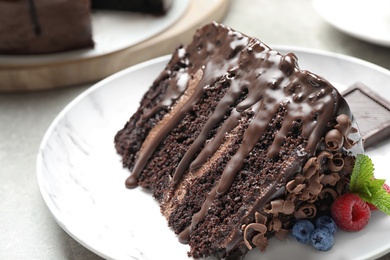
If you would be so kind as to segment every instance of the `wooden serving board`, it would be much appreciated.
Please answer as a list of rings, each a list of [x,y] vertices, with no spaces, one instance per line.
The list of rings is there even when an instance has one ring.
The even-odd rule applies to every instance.
[[[32,91],[48,89],[52,89],[88,83],[95,82],[123,69],[146,60],[172,53],[179,44],[189,42],[197,28],[212,21],[220,21],[226,13],[229,7],[229,0],[190,0],[189,7],[178,21],[171,27],[159,34],[138,44],[113,52],[95,57],[87,57],[69,61],[53,60],[33,63],[19,64],[12,64],[2,63],[0,58],[0,92],[11,92]]]

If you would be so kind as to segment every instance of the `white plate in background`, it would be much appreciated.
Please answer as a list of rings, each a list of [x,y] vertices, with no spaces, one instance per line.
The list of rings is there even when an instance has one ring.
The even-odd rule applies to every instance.
[[[390,47],[390,0],[314,0],[313,4],[316,10],[325,20],[336,28],[345,33],[362,40],[388,47]]]
[[[129,175],[128,170],[122,168],[119,157],[115,152],[113,140],[115,134],[135,111],[141,98],[152,82],[164,68],[170,57],[166,56],[139,64],[106,78],[81,94],[62,110],[50,126],[43,139],[38,153],[37,164],[37,175],[39,187],[44,200],[59,225],[77,241],[102,257],[110,259],[138,259],[142,260],[169,259],[187,259],[188,245],[180,244],[174,234],[167,226],[165,218],[161,215],[157,203],[150,194],[139,188],[129,190],[125,188],[124,181]],[[358,233],[337,232],[334,246],[330,251],[320,252],[309,246],[300,244],[291,238],[284,241],[270,238],[270,245],[265,253],[259,253],[257,249],[253,250],[246,256],[245,260],[316,259],[316,260],[341,259],[355,260],[377,258],[390,251],[390,217],[375,211],[367,228]],[[276,47],[281,53],[294,52],[298,56],[301,69],[307,69],[325,77],[342,89],[358,81],[362,82],[381,94],[383,98],[390,100],[390,88],[386,88],[390,83],[390,71],[364,61],[346,56],[326,52],[289,47]],[[376,177],[386,178],[390,153],[390,139],[368,151],[376,166]]]

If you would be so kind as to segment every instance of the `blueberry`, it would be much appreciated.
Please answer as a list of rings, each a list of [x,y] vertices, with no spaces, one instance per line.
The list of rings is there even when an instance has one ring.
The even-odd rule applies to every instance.
[[[299,220],[299,221],[295,223],[292,229],[292,233],[296,240],[302,243],[306,243],[310,242],[310,238],[311,234],[315,228],[313,224],[313,223],[308,220]]]
[[[333,246],[334,242],[334,236],[329,232],[327,228],[317,228],[312,232],[310,240],[313,247],[321,251],[326,251],[330,249]]]
[[[327,228],[332,235],[334,235],[337,229],[337,226],[334,220],[329,216],[324,215],[316,219],[315,223],[315,227],[318,228]]]

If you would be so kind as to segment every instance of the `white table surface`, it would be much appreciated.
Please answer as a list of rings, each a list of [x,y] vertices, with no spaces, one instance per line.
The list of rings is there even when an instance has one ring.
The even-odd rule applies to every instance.
[[[57,225],[43,201],[38,188],[35,168],[37,151],[42,138],[49,125],[59,112],[74,98],[91,85],[84,85],[61,89],[30,93],[0,94],[0,259],[102,259],[86,249],[69,236]],[[289,45],[330,51],[348,55],[363,59],[381,66],[390,69],[390,48],[381,47],[355,39],[338,31],[326,23],[314,10],[310,0],[232,0],[230,9],[223,23],[248,35],[257,37],[270,45]],[[390,254],[380,258],[382,260],[390,260]]]

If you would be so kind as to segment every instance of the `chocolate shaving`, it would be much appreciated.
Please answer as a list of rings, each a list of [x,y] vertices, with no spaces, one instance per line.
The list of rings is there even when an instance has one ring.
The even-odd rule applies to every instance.
[[[252,229],[258,232],[260,232],[252,239],[252,243],[255,238],[256,238],[256,243],[254,243],[257,247],[262,248],[264,247],[264,244],[259,243],[261,242],[264,241],[258,238],[262,236],[264,237],[264,235],[267,231],[267,227],[265,225],[258,223],[251,223],[247,225],[244,230],[244,242],[248,249],[250,250],[253,248],[247,239],[247,234],[249,229]],[[266,243],[265,248],[267,244],[268,246],[268,241],[266,241]]]
[[[332,197],[333,202],[337,197],[338,196],[337,192],[333,189],[329,188],[324,188],[320,193],[318,196],[320,199],[325,199],[329,197],[329,196]]]
[[[335,129],[339,130],[342,135],[344,135],[348,134],[348,130],[349,132],[351,127],[351,122],[348,116],[344,114],[340,114],[336,119],[337,123],[334,127]]]
[[[354,157],[350,156],[346,156],[348,157],[344,157],[344,165],[342,170],[343,172],[352,173],[353,168],[355,163],[355,161]]]
[[[298,219],[303,219],[310,218],[308,219],[315,217],[317,211],[316,206],[310,203],[304,203],[304,204],[300,206],[296,212],[294,213],[294,217]]]
[[[267,221],[267,217],[262,214],[258,212],[256,212],[255,215],[255,219],[256,223],[259,223],[265,225]]]
[[[333,172],[329,174],[324,174],[321,180],[321,183],[324,185],[329,185],[334,186],[340,179],[340,175],[338,173],[334,172]]]
[[[336,129],[333,129],[327,133],[325,137],[325,142],[329,150],[333,151],[337,151],[338,150],[343,146],[344,140],[343,136],[340,132],[340,131]]]
[[[290,193],[297,194],[301,193],[301,192],[306,186],[306,184],[302,183],[297,183],[299,182],[295,179],[287,183],[286,188],[286,190]]]
[[[337,172],[341,170],[344,166],[344,159],[340,156],[338,155],[332,158],[332,159],[328,161],[328,166],[331,171]]]
[[[318,159],[322,164],[324,160],[331,159],[333,158],[333,154],[331,152],[327,151],[323,151],[318,155]]]

